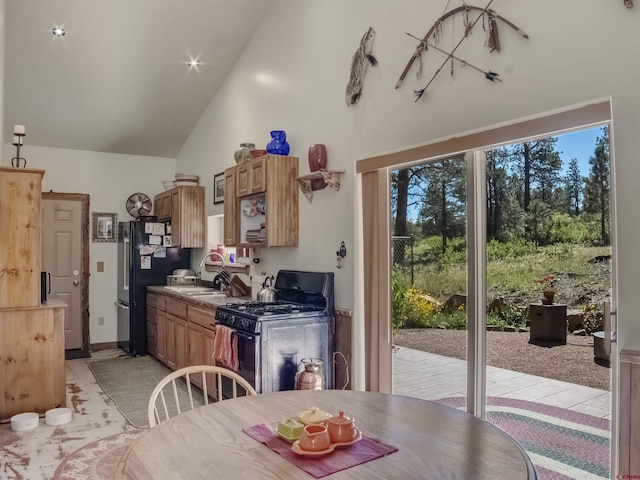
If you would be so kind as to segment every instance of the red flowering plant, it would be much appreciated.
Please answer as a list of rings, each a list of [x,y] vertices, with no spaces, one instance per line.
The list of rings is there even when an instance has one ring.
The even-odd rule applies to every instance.
[[[556,284],[557,280],[555,276],[551,274],[540,279],[540,284],[541,282],[543,291],[554,291],[554,288]]]

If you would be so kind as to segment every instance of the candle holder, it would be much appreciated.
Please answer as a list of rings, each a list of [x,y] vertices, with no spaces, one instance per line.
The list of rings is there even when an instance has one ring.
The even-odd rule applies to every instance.
[[[23,143],[23,137],[27,135],[23,133],[14,133],[13,145],[16,146],[17,150],[16,156],[11,159],[11,163],[12,167],[20,168],[20,161],[22,160],[24,163],[23,168],[26,168],[26,163],[27,165],[26,159],[20,156],[20,148]]]

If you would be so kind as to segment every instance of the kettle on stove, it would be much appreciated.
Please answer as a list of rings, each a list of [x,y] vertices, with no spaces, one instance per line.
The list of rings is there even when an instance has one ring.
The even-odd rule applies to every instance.
[[[273,287],[273,283],[274,277],[268,277],[264,279],[263,287],[257,294],[257,300],[260,302],[275,302],[278,298],[278,294],[277,290]],[[267,287],[267,282],[269,284]]]

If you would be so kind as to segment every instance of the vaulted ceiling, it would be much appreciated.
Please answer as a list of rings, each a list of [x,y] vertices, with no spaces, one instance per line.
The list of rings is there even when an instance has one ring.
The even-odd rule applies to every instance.
[[[5,142],[11,143],[14,123],[26,126],[25,146],[31,145],[148,156],[175,157],[266,14],[274,0],[5,0],[4,131],[1,136]],[[65,36],[55,37],[51,30],[57,26],[65,29]],[[196,58],[202,63],[197,67],[188,67],[187,62]]]

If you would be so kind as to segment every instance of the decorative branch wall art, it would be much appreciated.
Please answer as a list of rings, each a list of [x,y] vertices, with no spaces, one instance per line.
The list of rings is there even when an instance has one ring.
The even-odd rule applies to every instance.
[[[371,26],[361,39],[360,44],[352,59],[350,78],[345,92],[346,98],[345,98],[347,106],[357,104],[360,98],[366,69],[369,63],[373,66],[377,65],[377,59],[371,54],[375,35],[375,31]]]
[[[498,78],[498,74],[494,72],[490,71],[486,71],[454,55],[443,50],[436,46],[424,41],[409,33],[405,32],[408,36],[418,40],[425,45],[425,47],[433,48],[434,50],[438,51],[459,62],[464,66],[468,66],[473,69],[483,74],[485,78],[493,82],[496,81],[503,81]]]
[[[465,4],[449,11],[439,17],[421,40],[415,36],[420,42],[414,52],[395,85],[396,90],[400,87],[414,63],[418,60],[418,75],[420,71],[422,53],[431,47],[447,56],[423,89],[413,91],[417,102],[447,63],[452,62],[451,71],[453,75],[453,59],[483,73],[487,79],[493,81],[498,80],[496,72],[485,71],[474,66],[454,55],[456,51],[465,39],[470,36],[475,25],[481,20],[483,28],[487,33],[487,37],[485,45],[491,52],[495,51],[500,52],[501,48],[498,27],[499,22],[505,23],[524,38],[528,40],[529,36],[514,23],[499,15],[493,10],[489,8],[494,0],[490,0],[485,7],[481,7]],[[443,23],[449,19],[453,20],[459,13],[462,17],[464,32],[462,37],[449,53],[435,46],[439,41],[441,36]],[[470,17],[472,12],[480,12],[478,16],[472,21]]]

